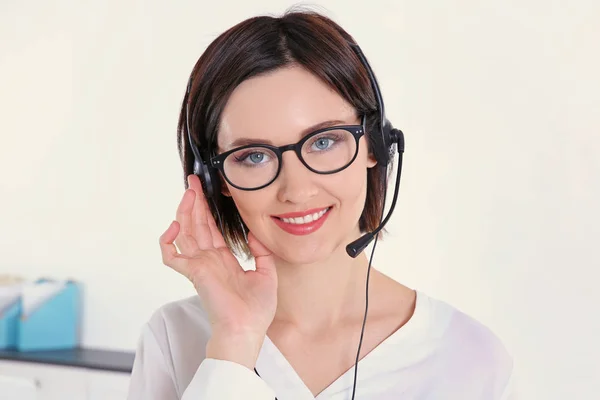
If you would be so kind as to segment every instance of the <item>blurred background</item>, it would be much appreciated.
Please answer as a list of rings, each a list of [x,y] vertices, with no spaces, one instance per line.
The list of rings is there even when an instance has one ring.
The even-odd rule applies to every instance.
[[[406,147],[399,201],[385,240],[378,244],[374,265],[396,280],[453,304],[493,329],[515,358],[522,399],[597,399],[600,394],[600,292],[597,288],[600,235],[600,113],[600,50],[600,3],[591,0],[561,1],[530,0],[494,2],[464,1],[328,1],[302,2],[274,0],[232,1],[29,1],[2,0],[0,10],[0,273],[19,275],[29,279],[44,276],[81,281],[83,288],[82,347],[133,352],[142,326],[158,306],[196,293],[186,279],[162,265],[157,239],[172,220],[183,190],[183,176],[176,149],[176,124],[189,72],[207,45],[223,31],[251,15],[281,13],[296,3],[324,13],[342,25],[360,44],[379,80],[389,119],[406,134]]]

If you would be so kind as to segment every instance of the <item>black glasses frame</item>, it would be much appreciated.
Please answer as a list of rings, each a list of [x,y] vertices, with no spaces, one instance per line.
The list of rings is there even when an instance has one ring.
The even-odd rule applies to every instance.
[[[275,181],[279,175],[282,167],[282,156],[285,151],[294,151],[299,159],[306,168],[315,173],[325,175],[336,173],[345,169],[353,163],[357,156],[359,149],[359,140],[364,134],[365,117],[363,117],[360,125],[342,125],[329,127],[317,130],[302,138],[298,143],[281,146],[274,146],[266,144],[252,144],[241,146],[215,156],[211,157],[209,161],[211,166],[219,170],[224,179],[232,186],[238,189],[248,191],[259,190],[269,185]],[[254,188],[247,188],[238,186],[229,180],[224,170],[224,163],[226,158],[233,153],[248,148],[264,148],[273,152],[278,157],[278,168],[274,178],[264,185]],[[355,153],[349,162],[342,167],[331,171],[323,172],[315,170],[308,165],[302,156],[302,148],[304,144],[313,137],[324,132],[341,129],[350,132],[355,139],[356,145]]]

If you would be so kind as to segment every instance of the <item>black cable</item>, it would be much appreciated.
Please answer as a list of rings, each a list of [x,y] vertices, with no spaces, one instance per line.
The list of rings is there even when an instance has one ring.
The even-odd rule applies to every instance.
[[[378,237],[376,237],[374,243],[369,262],[367,274],[366,285],[366,293],[365,312],[361,332],[357,354],[356,359],[354,366],[354,375],[353,390],[351,399],[354,400],[357,380],[357,369],[364,333],[368,311],[368,305],[369,291],[368,293],[369,285],[369,280],[371,265],[373,259],[375,248],[377,243]]]
[[[365,312],[362,325],[361,332],[357,354],[356,359],[354,366],[354,378],[352,395],[351,400],[354,400],[357,380],[357,371],[360,354],[364,333],[368,311],[369,287],[369,281],[371,266],[375,250],[379,237],[379,233],[377,233],[370,256],[367,273],[366,286]],[[380,220],[380,225],[382,220],[383,221],[385,213],[385,203],[387,192],[388,183],[387,180],[387,172],[386,175],[385,189],[383,199],[382,214]]]

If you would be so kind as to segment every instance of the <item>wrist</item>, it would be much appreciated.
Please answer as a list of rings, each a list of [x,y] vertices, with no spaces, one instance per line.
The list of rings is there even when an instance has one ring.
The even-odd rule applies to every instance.
[[[245,366],[251,370],[255,367],[257,358],[265,338],[265,334],[237,333],[230,333],[214,332],[206,345],[206,357],[216,359],[231,361]]]

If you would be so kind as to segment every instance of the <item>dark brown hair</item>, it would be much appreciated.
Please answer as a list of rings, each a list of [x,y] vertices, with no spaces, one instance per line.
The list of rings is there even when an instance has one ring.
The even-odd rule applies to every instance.
[[[339,94],[356,109],[357,116],[366,116],[366,128],[369,151],[378,160],[378,165],[367,172],[367,192],[364,210],[359,220],[360,232],[370,231],[377,227],[382,216],[387,168],[380,166],[385,164],[387,153],[381,137],[376,99],[367,71],[350,45],[354,40],[347,32],[329,18],[312,11],[288,11],[280,17],[262,16],[253,17],[239,23],[217,37],[208,47],[198,60],[192,72],[192,88],[184,98],[177,129],[178,148],[184,172],[184,184],[187,189],[187,176],[193,173],[194,158],[187,139],[186,116],[186,105],[189,101],[189,116],[192,139],[206,160],[217,147],[217,135],[222,111],[235,88],[246,79],[292,65],[300,65],[319,78]],[[250,257],[250,253],[245,239],[248,229],[243,222],[232,198],[218,193],[209,205],[216,221],[220,215],[225,240],[236,255]]]

